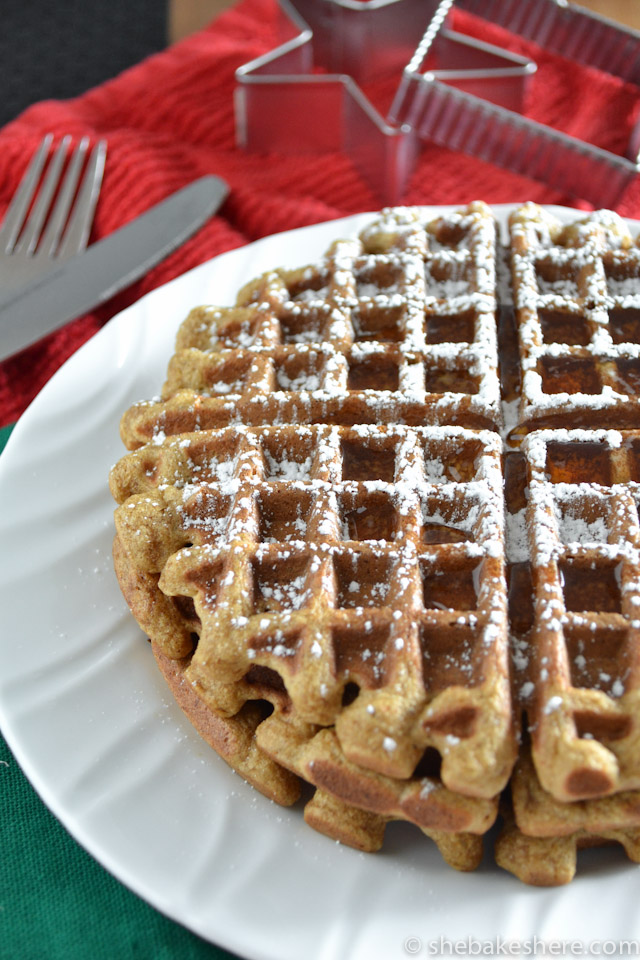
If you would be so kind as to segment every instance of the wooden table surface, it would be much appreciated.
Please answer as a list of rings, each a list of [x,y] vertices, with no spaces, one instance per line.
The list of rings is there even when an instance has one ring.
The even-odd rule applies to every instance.
[[[224,10],[232,5],[235,0],[169,0],[169,11],[168,24],[169,42],[174,42],[199,29]],[[640,30],[640,0],[583,0],[580,5],[611,19],[617,20],[624,25]]]

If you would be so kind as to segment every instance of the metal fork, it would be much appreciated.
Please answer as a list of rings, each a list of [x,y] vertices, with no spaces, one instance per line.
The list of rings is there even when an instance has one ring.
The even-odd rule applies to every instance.
[[[106,141],[97,142],[87,157],[90,141],[86,136],[78,142],[67,161],[72,139],[66,135],[50,157],[53,135],[47,134],[32,159],[12,200],[0,229],[0,300],[7,294],[31,282],[58,262],[76,254],[86,248],[102,180],[106,151]]]

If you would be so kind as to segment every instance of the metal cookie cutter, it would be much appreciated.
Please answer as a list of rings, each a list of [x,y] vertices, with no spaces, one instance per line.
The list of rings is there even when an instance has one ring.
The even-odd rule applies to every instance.
[[[236,73],[236,133],[238,145],[252,152],[309,153],[344,152],[384,202],[398,202],[415,161],[409,127],[389,125],[357,85],[369,73],[376,57],[381,56],[387,70],[400,75],[439,5],[433,0],[371,0],[367,3],[302,0],[294,6],[289,0],[280,0],[280,46],[239,68]],[[388,43],[389,25],[394,26],[393,41]],[[398,38],[398,21],[403,29],[403,36]],[[300,10],[309,18],[310,25],[302,17]]]
[[[281,41],[275,49],[237,69],[236,126],[238,144],[248,150],[290,153],[341,151],[348,156],[384,204],[399,203],[423,143],[429,140],[518,171],[597,204],[612,205],[639,170],[637,159],[640,135],[636,127],[629,146],[629,158],[620,157],[521,116],[527,83],[536,68],[532,61],[448,29],[447,18],[454,0],[279,0]],[[632,82],[640,82],[640,35],[559,0],[458,0],[461,7],[566,56],[604,68]],[[398,80],[396,94],[387,116],[383,116],[358,86],[382,75]]]
[[[409,125],[415,136],[464,152],[535,179],[599,205],[614,206],[624,190],[639,172],[640,124],[636,121],[625,158],[523,116],[505,103],[492,102],[488,73],[478,77],[476,89],[460,83],[454,71],[437,71],[428,69],[435,37],[428,31],[405,70],[388,117],[392,124]],[[635,84],[640,84],[640,33],[623,29],[616,24],[562,0],[458,0],[457,6],[489,20],[561,56],[605,71]]]

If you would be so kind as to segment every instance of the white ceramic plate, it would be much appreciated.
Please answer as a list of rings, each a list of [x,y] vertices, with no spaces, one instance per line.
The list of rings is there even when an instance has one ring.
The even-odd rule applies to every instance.
[[[395,957],[451,955],[451,948],[441,941],[498,945],[497,936],[533,946],[533,938],[587,943],[640,937],[640,873],[616,848],[581,855],[579,877],[567,888],[529,889],[488,861],[474,874],[462,875],[445,866],[433,844],[407,823],[390,826],[383,852],[372,857],[341,846],[306,828],[299,808],[285,810],[264,799],[236,775],[198,737],[169,696],[144,639],[123,602],[111,568],[112,503],[107,486],[108,469],[124,452],[117,433],[120,415],[133,401],[159,393],[177,327],[190,307],[203,302],[232,303],[239,285],[276,264],[296,266],[317,258],[335,237],[352,235],[370,218],[364,215],[274,236],[224,255],[156,290],[115,318],[56,374],[20,420],[0,461],[0,725],[18,761],[47,805],[82,845],[112,873],[152,905],[204,937],[250,960],[389,960]],[[503,223],[509,207],[495,208]]]

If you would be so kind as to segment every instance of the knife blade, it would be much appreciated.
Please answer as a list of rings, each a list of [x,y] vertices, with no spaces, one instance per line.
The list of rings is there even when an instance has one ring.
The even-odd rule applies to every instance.
[[[148,210],[129,223],[87,247],[83,252],[58,264],[53,261],[51,270],[37,278],[27,286],[11,293],[4,300],[0,290],[0,361],[8,357],[73,319],[103,303],[139,278],[192,235],[221,206],[229,191],[228,185],[219,177],[209,175],[198,179]]]

